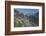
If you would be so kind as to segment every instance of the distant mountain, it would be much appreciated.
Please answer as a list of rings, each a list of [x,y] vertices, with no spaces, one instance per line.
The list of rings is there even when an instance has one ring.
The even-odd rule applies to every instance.
[[[39,12],[38,12],[33,15],[35,16],[39,16]]]

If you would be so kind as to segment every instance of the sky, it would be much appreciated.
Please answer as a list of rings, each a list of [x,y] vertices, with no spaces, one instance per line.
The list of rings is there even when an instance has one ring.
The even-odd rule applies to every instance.
[[[40,9],[29,9],[19,8],[14,9],[17,10],[21,13],[26,14],[34,14],[40,11],[38,10]]]

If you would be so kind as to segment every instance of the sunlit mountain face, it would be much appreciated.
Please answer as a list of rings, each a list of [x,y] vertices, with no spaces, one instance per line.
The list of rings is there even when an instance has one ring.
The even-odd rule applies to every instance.
[[[25,9],[25,8],[14,8],[14,20],[15,22],[14,23],[16,23],[16,26],[20,27],[21,26],[21,27],[24,26],[24,27],[39,26],[39,9]],[[17,22],[17,23],[16,22]],[[22,26],[21,25],[22,25]]]

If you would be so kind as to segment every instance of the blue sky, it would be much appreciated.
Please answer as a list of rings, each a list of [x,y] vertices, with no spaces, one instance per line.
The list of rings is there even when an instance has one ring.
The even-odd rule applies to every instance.
[[[17,9],[20,13],[27,14],[34,14],[40,11],[38,10],[40,9],[28,9],[20,8],[16,8],[16,11]]]

